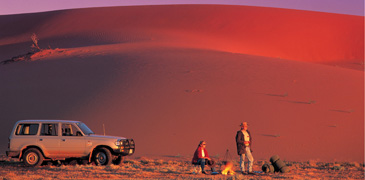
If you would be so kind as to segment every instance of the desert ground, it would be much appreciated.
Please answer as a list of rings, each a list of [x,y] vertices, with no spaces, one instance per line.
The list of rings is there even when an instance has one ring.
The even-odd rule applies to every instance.
[[[190,163],[189,157],[177,156],[162,156],[158,157],[139,157],[126,159],[123,164],[118,166],[114,165],[108,166],[96,166],[91,164],[87,165],[45,165],[35,168],[24,167],[20,162],[12,160],[2,160],[0,163],[0,177],[7,180],[26,179],[211,179],[215,180],[224,179],[232,180],[237,179],[364,179],[364,165],[356,162],[320,162],[316,161],[296,162],[285,162],[290,169],[290,172],[284,173],[277,172],[273,173],[263,173],[261,170],[262,165],[269,162],[265,161],[259,161],[255,162],[253,169],[257,173],[253,175],[242,174],[238,169],[238,161],[232,160],[234,165],[233,169],[234,173],[226,175],[220,174],[215,175],[198,173],[194,173],[194,168]],[[223,165],[217,163],[217,168],[218,172],[224,169]],[[219,157],[214,157],[218,159]]]
[[[261,7],[204,5],[169,5],[165,6],[139,6],[79,9],[37,13],[0,16],[0,120],[1,124],[0,139],[0,151],[4,154],[7,149],[8,137],[16,121],[24,119],[68,119],[84,121],[95,133],[102,134],[104,124],[107,135],[121,136],[134,139],[136,143],[136,154],[122,167],[71,166],[42,167],[36,171],[23,167],[16,162],[4,161],[1,165],[1,176],[8,179],[31,176],[36,179],[52,172],[47,178],[65,177],[64,172],[75,174],[76,178],[184,178],[198,179],[206,176],[189,174],[190,166],[187,159],[192,156],[200,140],[205,140],[210,155],[221,158],[228,148],[233,157],[237,159],[234,137],[241,122],[247,121],[252,135],[252,146],[256,169],[260,170],[261,162],[267,161],[271,156],[277,154],[294,168],[290,174],[258,175],[250,178],[310,178],[363,178],[364,146],[364,17],[338,14]],[[169,162],[153,156],[179,156],[187,158]],[[32,34],[37,35],[39,48],[33,47]],[[243,177],[237,174],[228,178],[237,179]],[[145,164],[138,157],[150,159]],[[220,175],[213,178],[227,178]]]

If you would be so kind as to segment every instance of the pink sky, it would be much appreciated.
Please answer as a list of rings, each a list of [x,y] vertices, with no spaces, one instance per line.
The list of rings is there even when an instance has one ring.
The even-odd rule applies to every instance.
[[[27,13],[48,11],[64,9],[91,7],[119,6],[142,5],[174,4],[217,4],[242,5],[272,7],[306,10],[315,11],[345,14],[364,16],[364,0],[1,0],[0,5],[0,15],[13,14]]]

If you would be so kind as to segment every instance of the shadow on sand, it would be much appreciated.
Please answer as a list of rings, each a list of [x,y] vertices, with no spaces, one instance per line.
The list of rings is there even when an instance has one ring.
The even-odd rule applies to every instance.
[[[280,94],[272,94],[268,93],[270,94],[264,94],[268,96],[281,97],[287,97],[288,95],[288,93]]]
[[[353,110],[339,110],[331,109],[330,111],[338,112],[343,113],[351,113],[355,111]]]
[[[312,100],[308,101],[295,101],[283,100],[279,100],[282,101],[291,103],[300,104],[314,104],[317,102]]]
[[[280,137],[280,134],[259,134],[262,136],[270,137],[274,137],[275,138]]]

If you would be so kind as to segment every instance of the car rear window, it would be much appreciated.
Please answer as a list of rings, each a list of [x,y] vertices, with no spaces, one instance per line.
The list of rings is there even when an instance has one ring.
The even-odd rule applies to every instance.
[[[38,131],[39,125],[40,124],[19,124],[17,127],[16,131],[16,135],[36,135]]]

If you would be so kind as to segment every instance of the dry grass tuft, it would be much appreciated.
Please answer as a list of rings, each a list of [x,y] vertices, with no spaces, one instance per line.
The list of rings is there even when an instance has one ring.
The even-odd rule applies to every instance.
[[[34,32],[31,37],[31,39],[33,43],[31,47],[32,48],[36,49],[34,50],[36,51],[40,51],[41,49],[38,45],[38,40],[39,40],[36,34]]]
[[[309,160],[308,163],[309,167],[317,167],[317,165],[318,161],[314,160]]]
[[[65,55],[70,53],[68,50],[56,48],[57,49],[51,49],[49,46],[49,49],[41,49],[38,44],[39,39],[35,33],[33,33],[31,37],[32,43],[31,47],[31,51],[21,55],[15,56],[10,59],[2,61],[0,61],[0,66],[1,64],[5,65],[11,63],[13,63],[23,61],[33,61],[51,57],[54,56]]]
[[[74,165],[76,166],[66,165],[56,166],[50,165],[34,168],[24,167],[21,162],[16,162],[8,160],[4,160],[0,161],[0,178],[5,179],[17,179],[21,180],[26,179],[185,179],[190,180],[201,179],[228,180],[245,179],[364,179],[364,165],[356,162],[322,162],[314,160],[303,162],[285,162],[292,170],[288,173],[258,173],[254,175],[244,175],[239,172],[238,161],[232,161],[236,173],[233,175],[216,175],[192,174],[193,167],[190,163],[190,158],[179,158],[175,157],[167,158],[152,158],[140,157],[142,158],[126,159],[123,164],[118,166],[114,165],[107,166],[83,165]],[[253,169],[260,172],[263,164],[268,163],[265,161],[255,161]],[[216,170],[220,170],[219,161]]]

